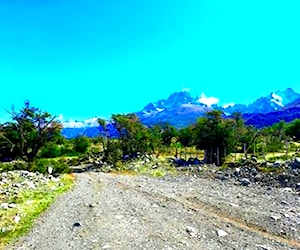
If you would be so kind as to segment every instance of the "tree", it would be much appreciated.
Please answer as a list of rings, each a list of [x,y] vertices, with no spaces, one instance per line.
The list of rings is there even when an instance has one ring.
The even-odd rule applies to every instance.
[[[178,135],[179,137],[179,141],[184,147],[188,147],[192,145],[193,143],[193,138],[192,136],[194,132],[195,126],[190,126],[185,128],[184,128],[180,130],[179,131]]]
[[[100,127],[100,141],[101,141],[104,153],[107,153],[107,149],[109,145],[110,141],[109,140],[109,136],[110,138],[109,132],[106,121],[104,119],[98,118],[98,120],[97,121]]]
[[[118,144],[122,152],[123,156],[134,156],[138,152],[142,153],[153,152],[157,144],[157,139],[154,135],[150,133],[149,129],[142,124],[139,119],[135,114],[131,114],[123,115],[118,114],[116,115],[112,115],[112,122],[114,126],[118,132],[118,138],[120,143]]]
[[[172,142],[172,138],[176,137],[178,136],[178,132],[175,127],[172,126],[167,123],[161,123],[156,126],[159,126],[161,131],[161,136],[163,145],[168,146],[170,146]]]
[[[61,124],[56,120],[56,116],[53,116],[49,113],[41,110],[30,105],[29,101],[25,101],[23,108],[17,112],[13,107],[10,113],[13,120],[2,125],[1,134],[2,132],[2,147],[4,146],[4,149],[2,148],[5,152],[14,159],[18,157],[31,164],[36,156],[40,149],[48,143],[55,140],[56,138],[60,137],[61,128],[62,128]]]
[[[206,151],[206,155],[205,157],[207,162],[216,163],[221,165],[224,160],[224,149],[226,149],[228,153],[232,152],[235,144],[236,144],[236,139],[234,131],[235,121],[232,119],[226,119],[222,118],[222,112],[215,110],[206,113],[206,116],[199,119],[195,126],[193,136],[194,142],[192,143],[198,147],[198,148]],[[218,157],[218,152],[219,154],[219,160]]]
[[[79,136],[75,138],[74,143],[74,149],[77,153],[81,153],[82,154],[86,153],[91,143],[90,139],[85,136]]]
[[[263,139],[265,143],[265,151],[269,152],[273,152],[280,151],[283,147],[286,138],[285,131],[285,127],[286,125],[284,121],[279,121],[281,122],[276,123],[271,126],[263,128],[261,132]]]
[[[289,137],[296,139],[294,140],[299,141],[300,139],[300,119],[294,119],[292,122],[288,123],[285,129],[286,135],[291,136]]]

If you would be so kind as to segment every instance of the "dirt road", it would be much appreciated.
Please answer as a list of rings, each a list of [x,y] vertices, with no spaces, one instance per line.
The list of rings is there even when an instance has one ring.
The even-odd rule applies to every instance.
[[[130,176],[88,172],[78,174],[75,187],[69,192],[60,197],[52,207],[45,212],[28,235],[20,239],[14,246],[10,246],[9,249],[37,249],[42,250],[57,249],[223,249],[300,249],[300,196],[289,189],[279,189],[255,186],[245,187],[232,183],[192,176],[156,178],[141,176]]]

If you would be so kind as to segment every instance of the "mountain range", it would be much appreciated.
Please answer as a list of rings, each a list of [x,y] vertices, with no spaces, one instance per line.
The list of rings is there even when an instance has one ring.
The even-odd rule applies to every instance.
[[[295,92],[292,88],[288,88],[283,91],[272,92],[268,95],[260,98],[248,105],[242,104],[233,104],[222,106],[218,106],[216,101],[212,98],[206,98],[204,94],[197,97],[192,97],[188,91],[182,91],[173,93],[166,99],[159,100],[155,102],[147,104],[142,110],[136,113],[144,125],[151,126],[158,123],[165,122],[177,128],[182,128],[193,124],[208,111],[215,110],[219,110],[223,111],[224,115],[229,117],[235,112],[241,112],[246,123],[246,124],[258,127],[268,126],[281,120],[288,122],[296,118],[300,118],[300,94]],[[98,126],[96,117],[82,122],[69,122],[63,123],[63,129],[62,134],[68,138],[73,138],[80,134],[92,137],[99,134],[100,129]],[[112,135],[116,132],[112,131]]]

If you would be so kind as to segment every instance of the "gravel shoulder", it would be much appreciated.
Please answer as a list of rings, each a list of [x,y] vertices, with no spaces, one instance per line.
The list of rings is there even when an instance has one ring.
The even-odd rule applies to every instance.
[[[155,178],[144,176],[131,176],[90,172],[76,174],[76,183],[73,189],[59,197],[55,203],[38,219],[34,227],[29,233],[7,249],[37,249],[41,250],[58,249],[226,249],[300,249],[300,196],[290,189],[261,187],[256,185],[246,187],[238,185],[232,182],[198,177],[192,175],[175,177]]]

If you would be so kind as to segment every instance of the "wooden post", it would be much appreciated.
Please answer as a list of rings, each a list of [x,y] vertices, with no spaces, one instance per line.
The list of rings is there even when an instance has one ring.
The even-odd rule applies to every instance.
[[[210,162],[213,163],[213,149],[211,147],[210,158]]]
[[[286,139],[285,143],[286,147],[286,161],[288,159],[289,145],[289,143]]]
[[[265,148],[265,143],[263,143],[262,150],[264,161],[266,161]]]
[[[235,155],[234,153],[235,157],[235,163],[237,160],[237,151],[235,147]]]
[[[245,142],[243,146],[244,146],[244,153],[246,160],[247,158],[247,146]]]
[[[225,146],[224,148],[224,152],[225,162],[226,162],[227,155],[226,148]]]
[[[217,164],[219,167],[220,163],[220,159],[219,148],[217,148]]]

